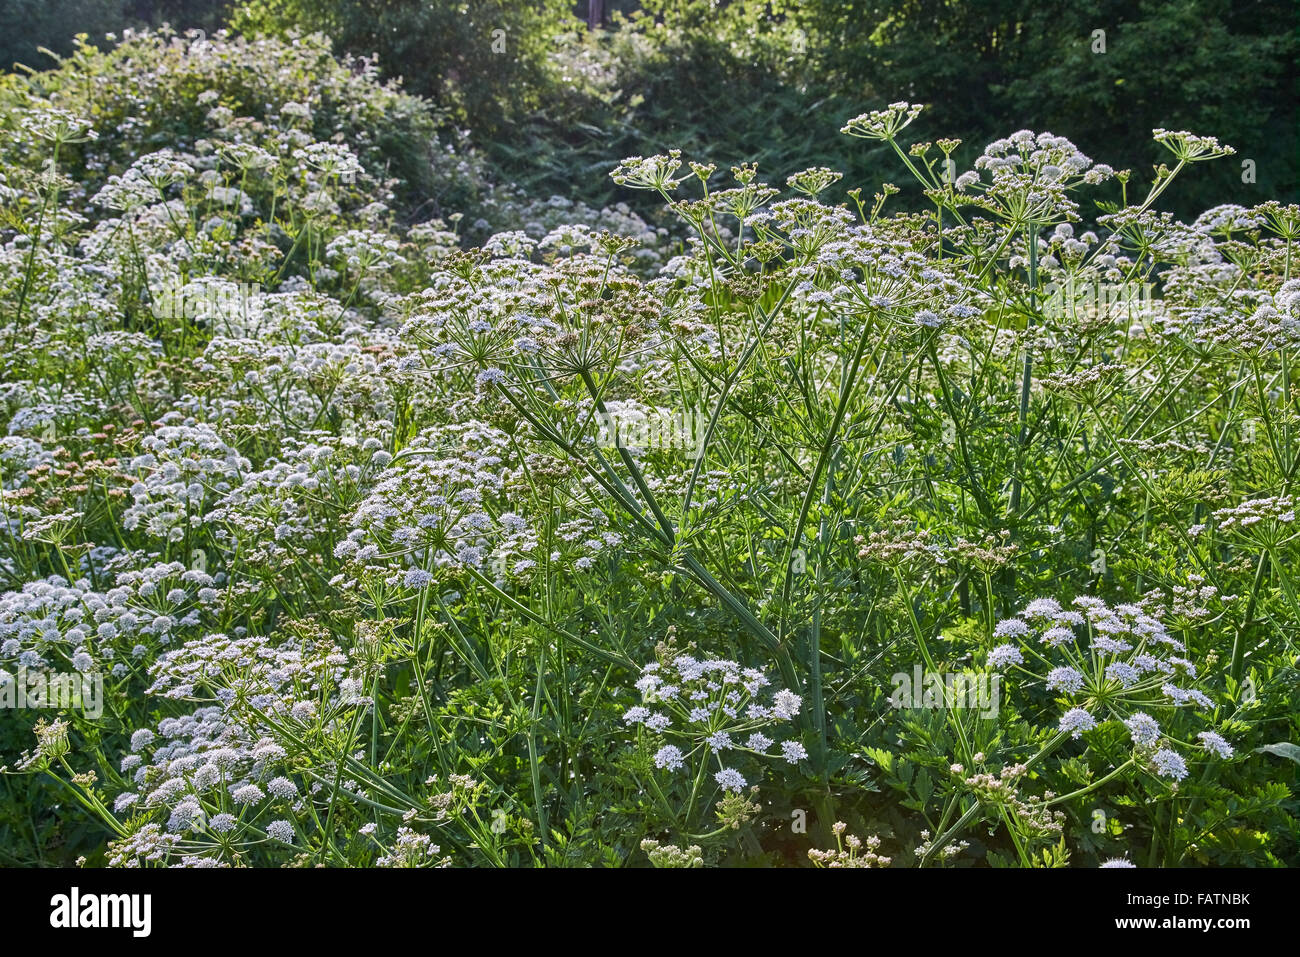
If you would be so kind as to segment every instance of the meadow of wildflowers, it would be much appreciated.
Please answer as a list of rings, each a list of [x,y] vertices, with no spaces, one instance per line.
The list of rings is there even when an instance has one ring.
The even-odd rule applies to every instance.
[[[752,164],[720,169],[675,153],[624,159],[612,181],[663,200],[664,220],[491,186],[463,144],[438,140],[427,104],[379,81],[373,63],[335,61],[322,38],[258,41],[134,34],[110,55],[86,47],[58,68],[0,84],[0,839],[3,864],[113,866],[562,866],[1071,867],[1278,866],[1297,862],[1300,389],[1300,208],[1221,205],[1186,223],[1159,209],[1170,182],[1234,151],[1203,132],[1153,131],[1169,158],[1153,174],[1113,169],[1056,134],[1021,130],[987,145],[927,141],[922,107],[900,102],[846,121],[844,134],[890,147],[923,188],[926,206],[895,206],[893,184],[846,184],[835,170],[811,168],[770,185]],[[20,707],[22,689],[69,675],[102,698]],[[438,219],[408,213],[424,195],[439,195]]]

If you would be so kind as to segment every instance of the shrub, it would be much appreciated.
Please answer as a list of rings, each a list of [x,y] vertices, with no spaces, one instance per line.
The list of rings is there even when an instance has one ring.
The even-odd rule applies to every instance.
[[[92,144],[79,146],[68,159],[85,160],[77,169],[90,190],[150,148],[190,149],[214,138],[236,138],[256,143],[275,138],[285,126],[320,142],[338,138],[351,144],[374,178],[399,180],[397,200],[402,212],[444,215],[490,199],[492,191],[480,163],[462,136],[444,132],[438,116],[425,101],[402,92],[395,83],[379,81],[377,64],[363,59],[334,59],[327,40],[319,35],[253,40],[221,34],[208,38],[195,32],[181,38],[163,30],[128,34],[107,52],[83,41],[58,68],[29,76],[6,75],[2,91],[10,118],[29,106],[48,103],[93,119],[100,134]]]

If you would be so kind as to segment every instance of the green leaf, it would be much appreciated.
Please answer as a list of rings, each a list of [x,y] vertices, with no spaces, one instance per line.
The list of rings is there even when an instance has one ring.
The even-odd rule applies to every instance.
[[[1290,759],[1300,765],[1300,746],[1290,742],[1278,742],[1255,749],[1255,753],[1266,752]]]

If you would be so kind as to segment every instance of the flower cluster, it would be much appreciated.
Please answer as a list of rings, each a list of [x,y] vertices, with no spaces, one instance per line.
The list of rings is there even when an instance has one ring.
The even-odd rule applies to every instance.
[[[645,665],[637,685],[643,702],[628,709],[623,716],[624,725],[638,728],[659,746],[652,755],[655,768],[672,772],[691,766],[717,764],[712,776],[717,786],[725,792],[740,792],[749,785],[743,773],[734,766],[742,756],[778,757],[793,765],[808,757],[805,747],[796,739],[779,741],[766,733],[798,716],[803,701],[800,696],[786,689],[773,689],[761,670],[744,667],[733,660],[699,659],[683,654]]]
[[[1109,719],[1119,721],[1127,730],[1137,754],[1157,775],[1177,781],[1187,776],[1186,760],[1170,746],[1158,747],[1166,737],[1159,724],[1144,708],[1160,708],[1175,717],[1181,710],[1213,709],[1211,698],[1195,686],[1199,668],[1184,655],[1185,643],[1169,633],[1164,624],[1141,605],[1121,604],[1113,607],[1093,596],[1077,596],[1068,608],[1051,598],[1034,599],[1013,617],[996,623],[994,639],[1014,639],[991,648],[987,656],[989,666],[1012,674],[1019,673],[1056,695],[1062,707],[1057,730],[1077,740]],[[1207,753],[1229,758],[1233,749],[1214,731],[1199,735]]]

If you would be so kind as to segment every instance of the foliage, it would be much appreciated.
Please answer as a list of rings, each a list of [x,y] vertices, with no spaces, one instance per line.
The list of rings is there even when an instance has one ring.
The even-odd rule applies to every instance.
[[[498,135],[511,118],[538,106],[538,91],[548,88],[550,47],[566,19],[576,25],[564,0],[520,3],[498,0],[475,2],[460,0],[252,0],[239,9],[233,23],[243,30],[282,31],[287,28],[321,32],[333,38],[339,50],[377,56],[417,93],[433,97],[463,120],[472,119],[475,130],[487,137]]]
[[[1092,153],[1106,152],[1114,166],[1145,173],[1161,156],[1132,133],[1154,127],[1213,129],[1257,164],[1257,183],[1242,185],[1240,164],[1226,164],[1193,182],[1183,183],[1165,200],[1189,216],[1228,197],[1249,204],[1258,196],[1295,196],[1300,177],[1295,106],[1300,37],[1294,4],[1267,2],[1236,4],[1220,0],[1142,0],[1137,4],[1112,0],[1028,5],[1010,2],[959,4],[928,0],[891,3],[827,0],[812,5],[813,30],[825,41],[822,76],[829,89],[856,91],[869,84],[881,98],[915,98],[934,104],[935,122],[977,148],[1016,121],[1061,132]]]
[[[1019,126],[1060,131],[1091,152],[1108,151],[1113,166],[1145,175],[1160,154],[1132,131],[1155,127],[1213,129],[1238,146],[1240,161],[1179,185],[1164,201],[1185,217],[1228,199],[1249,205],[1268,195],[1294,202],[1300,181],[1295,103],[1300,43],[1293,4],[1269,0],[1243,5],[1220,0],[1094,0],[1073,4],[949,3],[938,0],[817,0],[811,3],[698,0],[649,0],[612,9],[607,28],[588,33],[565,3],[494,6],[413,2],[376,5],[340,0],[258,0],[240,26],[323,29],[350,53],[380,52],[382,62],[459,115],[487,145],[500,176],[534,193],[562,192],[600,207],[614,199],[600,171],[625,154],[677,148],[724,165],[753,159],[780,178],[812,162],[844,170],[856,179],[896,179],[904,173],[888,151],[851,149],[832,134],[860,101],[908,98],[934,104],[936,124],[966,144],[957,157],[970,162],[990,139]],[[492,29],[503,29],[510,41],[504,53],[493,52]],[[1243,182],[1243,159],[1253,161],[1252,182]]]
[[[1187,221],[1158,209],[1177,182],[1235,154],[1213,137],[1155,129],[1164,162],[1149,184],[1086,155],[1064,136],[1019,130],[959,164],[956,140],[916,141],[923,110],[901,101],[850,119],[845,142],[887,154],[917,182],[914,204],[883,187],[874,197],[819,164],[768,185],[751,164],[724,171],[673,152],[624,158],[611,183],[666,205],[680,243],[626,211],[510,195],[494,208],[512,223],[465,250],[452,221],[398,216],[390,137],[427,135],[425,104],[377,81],[373,66],[332,62],[322,39],[182,41],[150,34],[3,87],[0,152],[0,696],[33,678],[82,676],[103,695],[6,715],[0,817],[8,862],[136,866],[1084,866],[1283,865],[1297,860],[1297,473],[1300,207],[1220,204]],[[94,81],[128,60],[154,83],[131,93]]]
[[[0,9],[0,69],[9,70],[19,63],[33,69],[49,66],[43,47],[57,56],[66,56],[74,51],[76,35],[83,34],[96,42],[108,34],[119,34],[126,29],[144,29],[168,23],[177,28],[200,28],[212,34],[220,28],[231,7],[231,0],[8,0]]]

